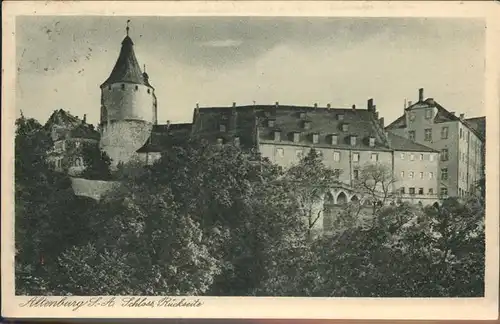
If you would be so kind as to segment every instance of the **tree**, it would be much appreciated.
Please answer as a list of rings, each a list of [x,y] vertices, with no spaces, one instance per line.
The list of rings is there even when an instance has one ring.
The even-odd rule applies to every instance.
[[[85,216],[86,210],[92,206],[83,202],[74,195],[69,178],[65,174],[56,172],[49,167],[46,161],[47,157],[47,152],[52,146],[52,140],[35,119],[28,119],[23,116],[16,121],[15,156],[15,231],[16,267],[16,292],[42,292],[48,280],[47,276],[59,255],[65,248],[73,244],[86,240],[88,232]]]
[[[82,154],[84,161],[85,169],[81,175],[84,178],[92,180],[110,180],[111,176],[110,166],[111,164],[111,160],[106,152],[102,151],[97,145],[84,145],[82,150]]]
[[[339,175],[336,171],[327,167],[323,164],[321,155],[313,147],[306,156],[297,164],[288,169],[283,179],[288,185],[289,190],[297,201],[300,213],[306,220],[308,236],[311,240],[313,236],[313,230],[321,216],[322,210],[318,207],[326,192],[335,186],[340,184],[338,179]]]
[[[372,214],[374,217],[378,211],[389,202],[389,200],[395,196],[394,189],[393,187],[396,180],[389,165],[378,163],[367,163],[359,171],[359,177],[353,183],[353,188],[362,198],[362,200],[367,200],[371,202],[372,208]]]

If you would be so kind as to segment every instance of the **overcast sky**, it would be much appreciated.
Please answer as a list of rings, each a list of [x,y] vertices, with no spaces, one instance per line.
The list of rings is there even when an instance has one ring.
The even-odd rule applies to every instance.
[[[484,81],[485,25],[483,20],[441,18],[431,19],[409,18],[325,18],[187,17],[131,17],[130,35],[135,44],[135,51],[140,64],[145,64],[158,98],[159,122],[191,122],[193,109],[198,101],[201,106],[230,106],[234,101],[238,104],[272,104],[277,101],[284,104],[325,106],[329,102],[334,107],[350,107],[353,103],[365,109],[367,99],[373,97],[381,116],[389,123],[402,113],[405,98],[416,101],[419,87],[425,88],[425,97],[432,97],[450,110],[470,116],[484,115]],[[86,114],[89,122],[98,123],[100,111],[100,85],[109,75],[116,61],[125,32],[127,17],[26,17],[18,17],[16,28],[17,84],[17,110],[44,123],[53,111],[62,108],[80,117]]]

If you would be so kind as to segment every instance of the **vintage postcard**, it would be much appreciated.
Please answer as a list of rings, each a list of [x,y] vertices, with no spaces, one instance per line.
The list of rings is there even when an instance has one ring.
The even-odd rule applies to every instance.
[[[499,233],[498,174],[500,43],[500,6],[492,2],[148,2],[11,2],[3,3],[2,120],[2,316],[6,317],[166,318],[397,319],[495,319],[498,315]]]

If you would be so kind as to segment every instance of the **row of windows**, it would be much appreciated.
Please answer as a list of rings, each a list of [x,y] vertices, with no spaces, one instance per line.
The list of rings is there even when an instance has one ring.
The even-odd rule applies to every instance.
[[[401,160],[405,160],[407,156],[410,161],[414,161],[416,157],[414,153],[406,154],[408,153],[401,153],[400,156]],[[425,159],[426,155],[422,154],[418,154],[418,157],[420,161],[423,161]],[[434,156],[433,154],[429,154],[429,161],[434,161]]]
[[[424,188],[420,188],[410,187],[408,189],[408,193],[412,195],[418,194],[419,195],[424,195]],[[427,192],[428,195],[434,195],[434,190],[433,188],[429,188]],[[400,189],[400,193],[402,194],[406,194],[406,189],[405,187],[401,187]]]
[[[121,84],[121,90],[125,90],[125,84]],[[137,86],[136,84],[134,88],[137,92],[139,89],[138,84]],[[108,85],[108,90],[112,90],[112,86],[110,85]],[[148,88],[147,91],[148,94],[151,93],[151,89]]]
[[[342,161],[341,160],[341,156],[342,156],[340,151],[334,151],[333,154],[333,161],[338,162]],[[351,154],[352,159],[352,162],[359,162],[360,160],[360,153],[355,152]],[[277,157],[284,157],[284,149],[282,148],[276,148],[276,153],[275,153]],[[371,153],[370,158],[370,160],[375,162],[379,160],[379,154],[377,153]],[[297,158],[302,158],[304,154],[304,150],[298,148],[295,152]],[[322,151],[317,151],[322,157],[323,155]]]
[[[424,129],[424,141],[431,142],[432,142],[433,138],[433,133],[431,128],[426,128],[428,129]],[[448,139],[449,135],[449,127],[444,125],[441,129],[440,138],[443,139]],[[471,140],[471,144],[472,152],[473,150],[476,154],[480,152],[481,149],[480,144],[473,140]],[[459,133],[459,138],[461,139],[465,139],[466,142],[469,142],[469,137],[470,132],[467,132],[467,136],[465,136],[464,137],[462,128],[460,128]],[[408,132],[409,138],[410,140],[415,141],[416,141],[416,131],[412,130]]]
[[[415,172],[413,171],[409,171],[408,174],[408,178],[410,179],[414,179],[415,177]],[[428,172],[427,176],[428,176],[429,179],[434,179],[434,172]],[[405,171],[401,171],[400,174],[401,179],[404,179],[405,177]],[[419,172],[419,177],[420,179],[424,179],[424,172]]]

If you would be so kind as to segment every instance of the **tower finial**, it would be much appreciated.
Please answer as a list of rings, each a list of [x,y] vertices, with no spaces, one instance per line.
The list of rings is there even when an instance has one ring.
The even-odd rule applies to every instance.
[[[127,36],[129,36],[129,32],[130,26],[129,28],[130,19],[127,20],[126,32]]]

